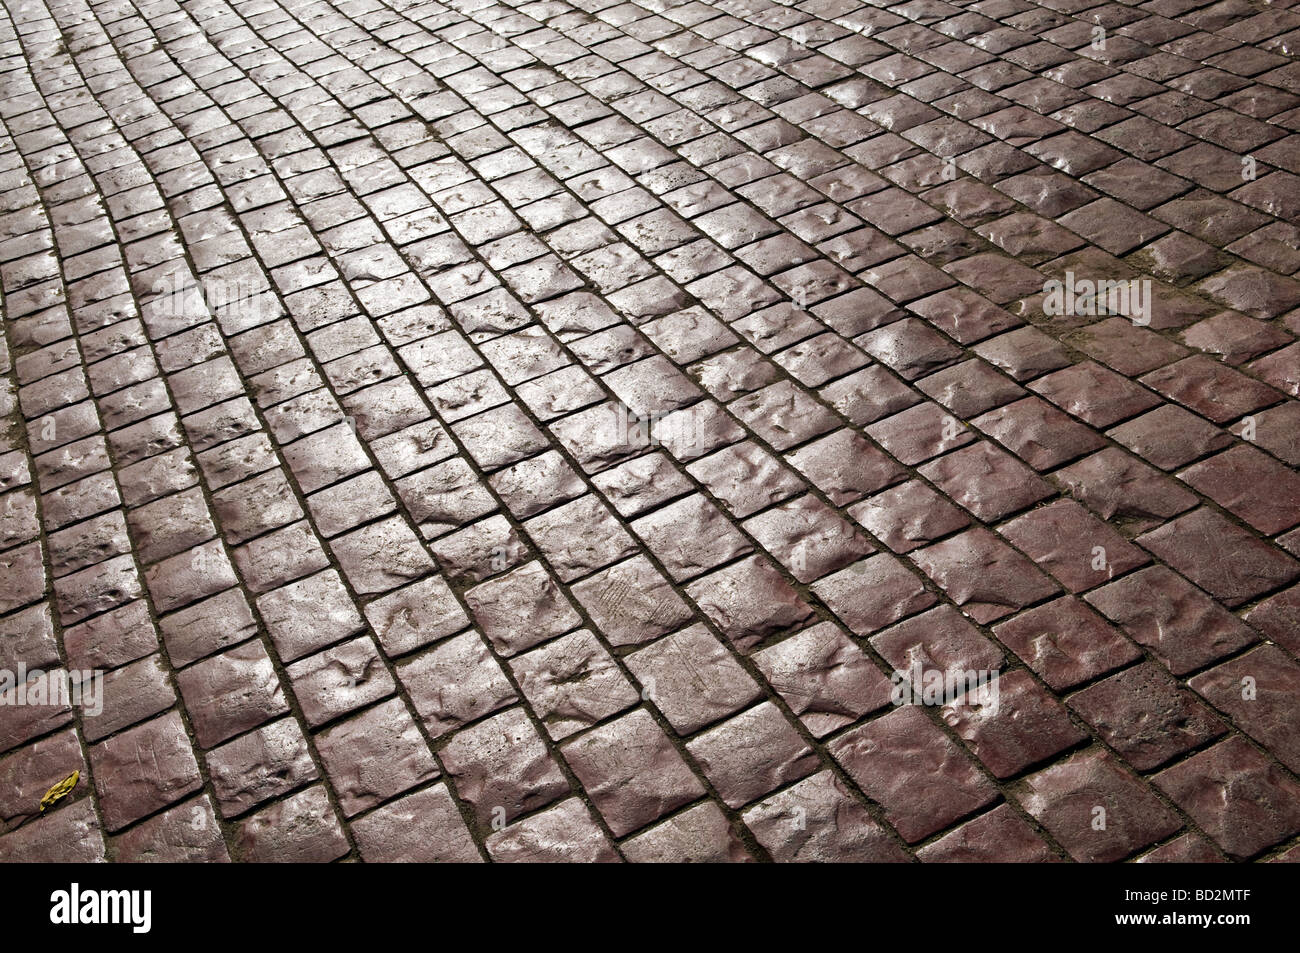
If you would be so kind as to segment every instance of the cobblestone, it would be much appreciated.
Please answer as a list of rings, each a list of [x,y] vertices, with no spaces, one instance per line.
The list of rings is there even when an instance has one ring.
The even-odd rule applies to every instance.
[[[1291,0],[1014,0],[908,3],[790,0],[0,0],[0,861],[1158,862],[1271,860],[1300,851],[1300,586],[1300,189],[1300,17]],[[76,771],[80,780],[52,807],[44,793]]]

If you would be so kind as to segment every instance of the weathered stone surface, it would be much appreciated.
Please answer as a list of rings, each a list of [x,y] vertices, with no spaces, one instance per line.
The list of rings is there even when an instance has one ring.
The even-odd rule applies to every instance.
[[[1300,259],[1295,12],[1281,2],[869,4],[861,0],[548,3],[90,3],[10,4],[0,26],[0,293],[0,859],[156,861],[1208,861],[1297,857],[1300,665]],[[894,691],[971,673],[999,676],[1000,705],[949,696],[902,707]],[[70,799],[28,822],[30,803],[73,769],[83,773]],[[60,696],[65,676],[103,689],[97,698]]]

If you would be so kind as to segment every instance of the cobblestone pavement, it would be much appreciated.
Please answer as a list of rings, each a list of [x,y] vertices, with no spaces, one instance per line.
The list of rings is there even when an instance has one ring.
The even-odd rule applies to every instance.
[[[4,298],[0,553],[0,860],[1153,860],[1300,859],[1300,282],[1300,12],[1255,0],[917,0],[886,7],[850,0],[449,0],[1,0],[0,273]],[[42,812],[43,795],[77,770],[76,787]]]

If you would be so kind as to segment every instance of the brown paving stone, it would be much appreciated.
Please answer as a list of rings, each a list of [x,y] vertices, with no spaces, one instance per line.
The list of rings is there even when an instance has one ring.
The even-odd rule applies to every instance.
[[[813,610],[770,562],[759,557],[750,557],[713,572],[690,583],[687,590],[700,609],[738,650],[747,651],[770,636],[799,627],[812,618]]]
[[[1230,857],[1240,859],[1251,856],[1293,835],[1300,829],[1300,786],[1238,735],[1233,737],[1155,776],[1154,781],[1176,804],[1185,809]]]
[[[824,623],[804,630],[754,655],[753,661],[811,733],[819,737],[852,723],[863,714],[883,707],[890,698],[890,683],[860,649],[830,623]]]
[[[796,494],[803,486],[794,473],[782,466],[778,459],[755,443],[746,441],[720,450],[690,464],[686,471],[696,478],[738,518],[744,518],[774,502]]]
[[[1159,403],[1158,397],[1117,374],[1096,364],[1089,362],[1054,372],[1032,383],[1031,389],[1066,411],[1094,427],[1106,427],[1154,406]]]
[[[919,468],[919,472],[933,483],[948,497],[966,508],[982,521],[990,522],[1031,505],[1053,494],[1053,488],[1008,454],[985,440],[946,455]]]
[[[75,797],[83,795],[89,787],[88,771],[75,732],[68,728],[33,742],[0,758],[0,777],[5,781],[5,791],[0,804],[0,821],[9,827],[39,812],[39,806],[48,789],[77,771],[82,773],[72,793]]]
[[[209,799],[205,796],[179,805],[142,823],[112,840],[112,846],[116,862],[135,863],[227,863],[231,861]]]
[[[814,770],[818,764],[817,757],[785,719],[778,709],[768,701],[708,730],[688,743],[688,749],[725,802],[732,807],[739,807]]]
[[[184,666],[254,636],[258,629],[247,598],[239,589],[231,588],[210,598],[164,617],[158,625],[170,659],[175,666]]]
[[[291,662],[315,650],[360,632],[364,623],[347,594],[335,570],[327,570],[263,595],[256,602],[282,662]]]
[[[497,862],[536,863],[572,862],[591,863],[615,863],[620,859],[603,832],[592,819],[585,805],[575,798],[570,798],[554,808],[527,818],[491,836],[485,844],[491,856]]]
[[[395,689],[392,677],[384,666],[371,639],[363,637],[341,644],[294,663],[285,669],[295,696],[309,724],[317,726],[389,694]]]
[[[328,558],[306,522],[302,521],[255,540],[234,551],[234,563],[254,592],[264,592],[325,568],[328,564]],[[204,557],[192,563],[191,571],[208,577],[217,575],[209,571],[209,564],[217,560],[208,556],[206,550],[198,550]],[[217,576],[217,581],[225,581]]]
[[[857,434],[846,428],[810,444],[790,455],[787,460],[829,498],[834,505],[843,506],[903,478],[906,473],[903,469]]]
[[[316,744],[327,773],[339,798],[340,806],[346,816],[355,815],[436,776],[438,769],[412,718],[400,700],[391,699],[315,736]]]
[[[1232,441],[1228,434],[1199,417],[1175,405],[1166,404],[1108,431],[1108,435],[1150,463],[1165,470],[1171,470],[1207,453],[1226,447]]]
[[[1110,526],[1090,515],[1082,506],[1071,500],[1058,500],[1022,515],[999,527],[999,533],[1034,560],[1037,565],[1074,592],[1084,591],[1146,563],[1149,559],[1144,552],[1131,544]]]
[[[1108,522],[1133,525],[1135,529],[1149,528],[1194,506],[1197,500],[1196,496],[1132,456],[1111,446],[1055,472],[1052,477],[1071,495]]]
[[[830,771],[821,771],[747,809],[743,815],[745,824],[777,862],[903,862],[907,856],[889,837],[885,830]]]
[[[1215,714],[1153,663],[1143,663],[1090,686],[1070,697],[1068,703],[1113,749],[1138,770],[1149,771],[1223,734],[1225,726]]]
[[[1295,426],[1300,413],[1300,403],[1290,402],[1245,418],[1232,429],[1239,437],[1251,433],[1246,427],[1253,427],[1254,432],[1253,441],[1283,461],[1294,466],[1300,466],[1300,429]]]
[[[1180,822],[1143,782],[1123,769],[1114,758],[1093,747],[1025,779],[1019,798],[1025,810],[1047,829],[1076,860],[1083,862],[1104,862],[1123,858],[1179,830]]]
[[[95,814],[92,800],[84,798],[61,810],[56,811],[0,838],[0,859],[8,862],[83,863],[102,862],[105,858],[105,846],[101,825]]]
[[[578,624],[581,618],[539,563],[533,562],[500,578],[488,582],[467,592],[466,599],[477,622],[496,647],[505,654],[512,654],[553,636],[570,630]]]
[[[1023,389],[994,370],[991,365],[979,360],[969,360],[940,371],[918,381],[916,387],[963,419],[967,419],[996,406],[1007,403],[1024,395]]]
[[[683,582],[751,550],[752,546],[726,519],[718,509],[699,493],[636,520],[632,526],[651,552],[659,559],[676,582]]]
[[[621,846],[628,861],[644,863],[744,863],[752,860],[742,843],[731,829],[726,817],[716,805],[710,802],[705,802],[672,817],[649,830],[630,839]]]
[[[67,630],[64,637],[71,663],[78,668],[82,660],[90,661],[90,654],[84,647],[87,642],[102,642],[105,648],[104,656],[120,662],[130,661],[145,654],[158,644],[151,631],[129,643],[123,632],[138,626],[148,629],[144,603],[136,602],[98,618],[99,626],[94,619]],[[20,663],[30,669],[54,666],[59,659],[49,607],[45,605],[35,605],[6,616],[0,622],[0,667],[13,672]]]
[[[1138,538],[1138,543],[1182,572],[1190,579],[1229,606],[1237,606],[1300,576],[1300,564],[1296,560],[1207,508],[1202,507]]]
[[[179,715],[173,711],[122,733],[90,749],[90,760],[107,829],[113,831],[171,804],[200,788],[202,783],[197,764]],[[148,762],[152,769],[143,776],[137,769],[137,765]]]
[[[1025,670],[1016,670],[999,676],[996,705],[986,702],[984,692],[970,692],[944,706],[943,719],[969,747],[978,759],[998,778],[1009,777],[1046,760],[1086,739],[1087,735],[1071,722],[1064,706],[1034,681]]]
[[[1141,654],[1139,649],[1116,629],[1105,622],[1100,615],[1072,596],[1065,596],[1026,611],[1009,620],[995,624],[993,630],[998,639],[1014,652],[1054,690],[1064,690],[1138,659]]]
[[[969,518],[962,510],[922,482],[913,480],[889,489],[849,507],[849,513],[866,529],[897,553],[904,553],[964,527],[970,523]]]
[[[819,392],[823,399],[855,424],[866,425],[918,402],[921,398],[879,365],[874,365],[821,387]]]
[[[901,618],[932,605],[937,600],[901,561],[890,555],[880,553],[820,580],[812,586],[813,592],[824,601],[848,628],[856,634],[867,635]]]
[[[862,348],[883,364],[892,369],[906,380],[914,380],[952,363],[960,356],[961,351],[918,319],[908,318],[893,323],[855,339]]]
[[[1253,448],[1239,445],[1193,465],[1178,474],[1179,478],[1268,536],[1286,530],[1300,523],[1300,474]]]
[[[204,748],[211,747],[249,728],[254,727],[288,710],[283,690],[266,649],[258,642],[252,641],[192,666],[177,676],[178,686],[194,725],[196,737]]]
[[[176,700],[175,692],[170,684],[161,656],[156,654],[131,663],[104,675],[95,707],[102,709],[92,718],[88,712],[83,724],[83,732],[88,741],[96,741],[120,729],[155,715],[172,706]]]
[[[585,579],[571,587],[573,594],[607,639],[615,646],[642,644],[678,628],[692,618],[692,611],[682,598],[644,556],[636,556]]]
[[[1286,348],[1254,361],[1249,365],[1250,370],[1259,377],[1292,398],[1300,396],[1300,374],[1296,370],[1296,359],[1300,349],[1295,343]]]
[[[702,795],[704,789],[652,718],[642,708],[566,744],[563,749],[566,759],[589,792],[595,805],[617,836],[629,833]]]
[[[866,794],[885,808],[886,818],[910,844],[995,800],[995,788],[975,770],[973,763],[916,707],[905,707],[838,737],[830,746],[831,753]]]
[[[1217,708],[1231,716],[1234,724],[1259,741],[1268,751],[1293,770],[1300,759],[1300,749],[1295,728],[1294,687],[1300,668],[1285,652],[1273,645],[1264,645],[1191,679],[1188,685]]]
[[[424,550],[415,534],[397,517],[390,518],[336,538],[329,544],[353,590],[362,595],[383,594],[420,577],[434,568],[433,560]]]
[[[438,737],[514,701],[515,693],[481,639],[475,633],[465,633],[399,665],[398,677],[409,694],[431,737]]]
[[[1222,424],[1278,402],[1281,396],[1277,391],[1230,368],[1222,366],[1207,355],[1193,356],[1145,375],[1141,381],[1162,394],[1216,423]]]
[[[206,761],[220,811],[226,817],[236,816],[265,801],[317,779],[319,774],[302,731],[294,719],[285,718],[249,732],[207,753]]]
[[[1109,368],[1125,376],[1133,377],[1174,361],[1186,355],[1187,350],[1148,329],[1140,327],[1131,320],[1116,316],[1072,332],[1064,338],[1072,346],[1084,352]]]
[[[990,622],[1038,600],[1059,592],[1059,587],[1033,567],[1031,563],[988,531],[976,527],[949,539],[914,552],[911,556],[925,573],[973,618],[982,623]]]
[[[1162,566],[1152,566],[1093,591],[1085,596],[1087,601],[1127,632],[1138,643],[1146,647],[1176,675],[1181,675],[1234,652],[1255,640],[1254,634],[1234,616],[1175,573]]]
[[[1205,352],[1219,355],[1230,364],[1239,365],[1259,355],[1291,342],[1291,336],[1277,327],[1234,312],[1225,312],[1197,323],[1183,333],[1182,338],[1186,343]]]
[[[1244,615],[1244,619],[1268,638],[1280,644],[1295,654],[1296,645],[1300,643],[1300,589],[1292,587],[1261,602]]]
[[[1223,863],[1223,859],[1210,842],[1194,834],[1184,834],[1136,859],[1135,863]]]
[[[780,381],[733,402],[730,409],[740,420],[777,450],[782,451],[833,429],[839,421],[828,411],[819,405],[806,393],[787,381]]]
[[[318,785],[263,809],[240,823],[235,836],[235,859],[251,862],[326,862],[337,859],[348,852],[349,846],[322,786]]]
[[[991,862],[1038,863],[1056,860],[1047,844],[1010,806],[1004,804],[983,815],[971,820],[918,851],[917,856],[923,861],[933,863],[970,863]]]
[[[385,653],[391,656],[403,654],[422,645],[465,627],[469,620],[445,581],[436,577],[429,577],[367,604],[364,611]]]
[[[924,403],[910,408],[867,427],[866,432],[890,454],[906,465],[915,465],[951,449],[971,442],[975,437],[959,420],[934,403]]]
[[[552,738],[558,740],[594,724],[638,702],[640,696],[616,665],[614,660],[588,631],[578,631],[510,660],[510,667],[524,695]]]
[[[569,785],[522,709],[515,708],[461,731],[440,753],[448,775],[454,780],[459,795],[470,805],[479,824],[486,826],[498,818],[505,822],[558,799],[569,791]]]
[[[798,581],[806,583],[839,569],[875,549],[855,529],[851,523],[836,514],[832,509],[811,496],[804,496],[787,503],[780,504],[746,521],[743,526],[766,550],[775,556]]]
[[[430,862],[469,863],[481,860],[469,833],[444,785],[439,784],[391,802],[355,821],[351,824],[362,858],[367,862]]]
[[[1026,380],[1071,364],[1063,346],[1036,328],[1024,327],[984,341],[974,347],[975,352],[988,361],[1001,368],[1017,380]]]
[[[687,735],[710,723],[735,712],[758,697],[760,690],[754,680],[718,640],[701,625],[696,625],[662,639],[626,657],[626,664],[641,685],[643,696],[660,711],[679,734]]]
[[[928,704],[923,691],[925,679],[941,673],[946,684],[949,678],[966,677],[967,672],[995,672],[1003,667],[1004,657],[1000,649],[952,606],[941,605],[883,631],[871,638],[871,644],[894,668],[889,680],[900,689],[897,694],[891,694],[891,702],[907,704]],[[911,688],[910,696],[901,689]]]

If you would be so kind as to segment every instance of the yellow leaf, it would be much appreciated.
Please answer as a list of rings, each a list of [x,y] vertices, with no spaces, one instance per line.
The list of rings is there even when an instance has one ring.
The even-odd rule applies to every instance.
[[[79,779],[79,771],[74,771],[71,775],[56,784],[49,789],[40,801],[40,810],[43,812],[69,794],[75,787]]]

